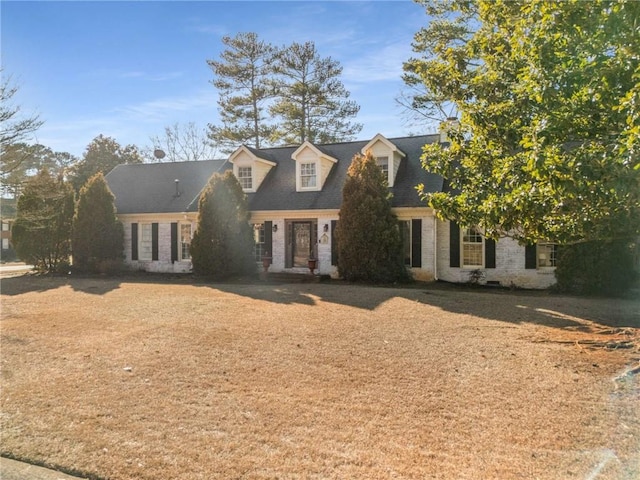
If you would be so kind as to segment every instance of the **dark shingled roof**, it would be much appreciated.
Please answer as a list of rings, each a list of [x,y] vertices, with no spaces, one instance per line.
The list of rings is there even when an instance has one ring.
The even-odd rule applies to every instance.
[[[105,177],[116,198],[117,213],[153,213],[197,211],[199,194],[212,174],[231,168],[230,164],[224,160],[128,165],[119,165]],[[249,207],[250,211],[288,210],[339,209],[342,201],[342,189],[351,160],[370,140],[318,145],[318,149],[339,161],[333,166],[321,191],[309,192],[296,192],[295,163],[291,156],[299,146],[268,148],[258,150],[248,147],[255,155],[277,163],[266,176],[257,192],[248,194]],[[442,191],[443,177],[428,173],[421,166],[420,159],[423,144],[438,142],[439,134],[422,136],[393,138],[388,139],[407,155],[401,161],[394,186],[390,189],[393,195],[392,207],[417,207],[426,205],[420,199],[415,188],[418,184],[424,184],[426,192]],[[181,196],[175,197],[175,179],[179,179]]]
[[[169,213],[193,211],[197,211],[199,195],[213,174],[222,170],[227,160],[208,160],[202,161],[144,164],[124,164],[116,166],[105,178],[115,198],[115,205],[118,213],[124,214],[133,213]],[[180,195],[176,195],[176,179],[179,180],[177,188]]]

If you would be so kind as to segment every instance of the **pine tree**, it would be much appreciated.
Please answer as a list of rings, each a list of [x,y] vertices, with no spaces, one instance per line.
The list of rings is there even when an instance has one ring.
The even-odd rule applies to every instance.
[[[103,271],[116,265],[123,258],[124,239],[123,226],[117,219],[113,196],[101,172],[91,178],[82,188],[79,196],[73,221],[72,240],[73,263],[75,268],[82,271]]]
[[[249,215],[246,197],[238,181],[231,171],[227,171],[224,175],[214,174],[200,196],[197,228],[192,239],[191,252],[194,273],[219,278],[254,273],[256,266],[253,256],[254,241],[249,221]]]
[[[222,52],[220,60],[208,60],[207,62],[213,71],[215,77],[212,83],[219,91],[219,110],[222,126],[210,125],[210,139],[225,151],[231,151],[244,143],[260,149],[264,139],[269,139],[274,128],[266,120],[266,102],[273,96],[273,57],[275,50],[270,44],[259,40],[256,33],[239,33],[233,38],[227,36],[222,39],[227,48]]]
[[[45,168],[34,177],[27,182],[21,195],[18,200],[16,220],[12,229],[12,239],[17,254],[20,259],[34,266],[37,270],[52,272],[69,260],[71,241],[70,242],[74,205],[74,192],[72,187],[60,178],[53,178]]]
[[[353,101],[348,99],[349,93],[339,79],[343,69],[338,62],[329,57],[321,58],[317,52],[313,41],[302,44],[295,43],[281,50],[277,55],[276,71],[284,80],[279,86],[276,102],[270,108],[270,113],[282,119],[273,138],[286,144],[300,144],[307,140],[313,143],[328,143],[349,140],[362,129],[362,124],[351,123],[350,119],[356,116],[360,107]]]
[[[338,246],[338,271],[341,277],[349,281],[361,281],[377,283],[387,283],[408,281],[410,277],[403,263],[402,250],[402,240],[397,219],[391,212],[390,197],[386,181],[370,151],[363,155],[358,154],[353,158],[343,190],[343,199],[336,231]]]

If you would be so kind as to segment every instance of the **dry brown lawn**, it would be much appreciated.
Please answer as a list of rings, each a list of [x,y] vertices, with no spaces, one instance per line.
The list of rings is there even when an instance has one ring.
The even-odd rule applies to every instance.
[[[638,347],[625,342],[639,340],[640,301],[569,298],[545,294],[477,291],[435,286],[401,289],[378,288],[337,284],[192,284],[184,280],[162,281],[156,278],[81,279],[26,276],[2,279],[1,408],[2,454],[102,479],[570,479],[591,480],[640,478],[640,376],[631,372],[640,359]]]

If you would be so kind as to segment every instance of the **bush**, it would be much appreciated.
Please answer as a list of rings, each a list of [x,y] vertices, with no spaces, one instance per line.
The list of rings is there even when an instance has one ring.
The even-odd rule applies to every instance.
[[[588,242],[565,246],[560,249],[555,273],[557,281],[557,291],[582,295],[591,295],[620,296],[625,294],[632,286],[637,278],[635,255],[636,243],[623,240],[612,241]]]
[[[348,176],[343,189],[343,200],[339,215],[339,221],[335,232],[338,244],[338,269],[340,276],[349,281],[360,281],[374,283],[390,283],[410,281],[410,275],[404,265],[402,254],[402,239],[397,218],[391,213],[390,196],[386,181],[381,170],[376,164],[371,152],[367,152],[366,156],[356,155],[348,171]]]
[[[246,197],[238,181],[231,171],[227,171],[224,175],[214,174],[200,196],[199,203],[198,223],[190,248],[194,273],[219,278],[255,273],[256,265],[253,255],[254,242],[252,229],[249,223],[249,215]]]
[[[117,219],[114,198],[102,174],[98,173],[91,178],[81,190],[79,196],[73,221],[72,242],[73,264],[78,271],[87,271],[99,273],[104,273],[105,265],[113,263],[117,264],[123,258],[124,240],[123,226]]]

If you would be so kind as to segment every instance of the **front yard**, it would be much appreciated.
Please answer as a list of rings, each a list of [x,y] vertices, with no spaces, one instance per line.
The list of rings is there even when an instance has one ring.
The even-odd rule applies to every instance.
[[[640,387],[637,374],[627,373],[639,360],[640,301],[569,298],[537,293],[488,292],[436,287],[393,289],[331,284],[264,285],[201,284],[133,279],[81,279],[22,276],[2,279],[1,364],[1,454],[106,479],[402,479],[449,478],[631,479],[640,477]]]

